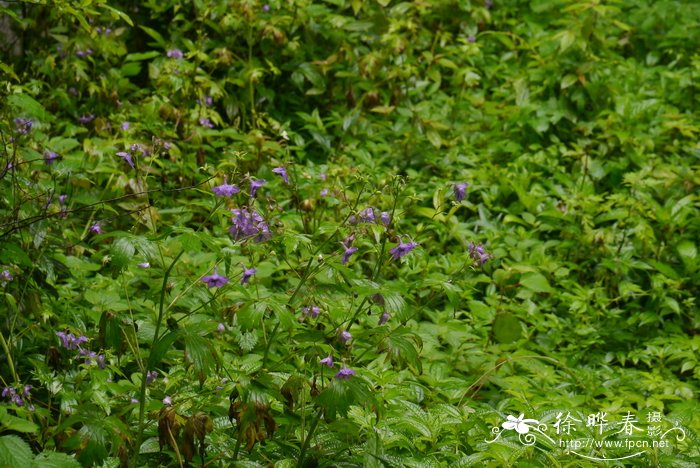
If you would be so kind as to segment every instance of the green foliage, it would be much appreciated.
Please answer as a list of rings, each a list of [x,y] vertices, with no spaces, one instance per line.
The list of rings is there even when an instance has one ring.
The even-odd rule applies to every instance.
[[[1,5],[0,110],[0,332],[0,466],[338,466],[593,466],[618,457],[625,466],[691,466],[700,462],[699,261],[700,218],[696,95],[700,61],[692,32],[700,20],[700,5],[678,0],[484,2],[357,0],[263,2],[89,0],[9,3]],[[670,444],[640,449],[595,446],[606,441],[659,441]],[[579,420],[575,438],[553,432],[564,414]],[[617,432],[628,413],[637,417],[637,433]],[[586,420],[605,413],[611,425],[599,433]],[[576,437],[593,445],[571,450]]]

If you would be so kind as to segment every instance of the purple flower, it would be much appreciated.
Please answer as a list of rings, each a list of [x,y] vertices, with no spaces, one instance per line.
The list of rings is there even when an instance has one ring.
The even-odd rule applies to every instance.
[[[228,184],[226,178],[224,178],[224,183],[221,185],[213,187],[212,190],[217,197],[230,197],[239,192],[241,190],[235,185]]]
[[[386,212],[382,212],[380,215],[380,219],[383,225],[388,227],[391,222],[391,217],[390,213]]]
[[[30,392],[32,389],[33,388],[32,385],[25,385],[23,389],[23,396],[26,398],[30,396]]]
[[[99,223],[95,223],[89,228],[89,232],[93,233],[94,234],[100,234],[103,232],[101,227]]]
[[[164,405],[169,406],[173,405],[172,404],[172,400],[170,396],[166,395],[163,399],[162,401]]]
[[[345,249],[341,263],[345,265],[348,261],[350,256],[358,250],[358,248],[356,247],[350,247]]]
[[[323,197],[329,196],[328,195],[329,192],[327,188],[323,188],[320,192],[320,196]]]
[[[116,153],[117,156],[121,157],[124,161],[128,163],[131,168],[135,168],[134,162],[130,153],[125,151],[121,151]]]
[[[229,279],[225,276],[219,275],[215,269],[213,275],[207,276],[202,276],[201,281],[207,284],[209,288],[220,287],[227,283],[228,283]]]
[[[342,330],[339,335],[339,338],[341,342],[345,344],[346,343],[352,339],[352,336],[350,332],[346,330]]]
[[[329,356],[320,360],[320,363],[327,366],[327,367],[332,368],[334,365],[334,363],[332,355],[327,355]]]
[[[15,122],[17,133],[27,135],[32,128],[34,122],[30,119],[18,117],[14,119],[14,124]]]
[[[255,274],[257,270],[254,268],[247,269],[245,267],[244,270],[243,275],[240,282],[243,285],[248,283],[251,277]]]
[[[98,365],[100,369],[104,369],[106,366],[106,359],[104,355],[101,354],[97,356],[96,360]]]
[[[264,12],[268,12],[270,9],[270,8],[269,4],[264,4],[262,8],[262,9]]]
[[[381,326],[385,324],[391,317],[391,315],[387,312],[385,311],[380,317],[379,322],[379,326]]]
[[[289,180],[287,172],[285,168],[281,167],[277,167],[277,168],[272,169],[272,172],[281,176],[283,180],[286,184],[289,184]]]
[[[153,383],[157,378],[158,376],[158,372],[156,371],[147,371],[146,378],[146,383],[149,384]]]
[[[84,114],[78,119],[81,124],[86,124],[94,120],[95,116],[94,114]]]
[[[346,380],[355,375],[356,375],[356,371],[346,367],[343,367],[342,369],[335,374],[335,378],[340,379]]]
[[[67,195],[63,194],[59,196],[59,204],[60,206],[64,206],[67,198]]]
[[[146,147],[143,145],[139,143],[132,143],[130,147],[131,152],[134,153],[138,151],[141,152],[141,156],[144,157],[150,155],[150,150]]]
[[[211,106],[213,103],[213,99],[211,96],[207,95],[208,96],[205,96],[203,100],[203,104],[207,106]]]
[[[486,0],[484,4],[485,8],[490,9],[494,6],[494,4],[492,0]]]
[[[199,125],[210,129],[215,127],[215,125],[211,122],[209,118],[205,117],[203,117],[198,120]]]
[[[267,224],[259,214],[254,210],[249,211],[245,206],[244,208],[231,210],[234,215],[232,219],[233,224],[229,231],[231,235],[235,240],[239,240],[254,237],[255,242],[261,242],[270,238],[271,235]]]
[[[353,234],[351,234],[349,235],[341,241],[341,243],[346,249],[351,247],[355,239],[355,235]]]
[[[399,245],[393,248],[389,251],[395,261],[402,257],[406,255],[414,249],[418,244],[412,241],[405,243],[400,241]]]
[[[217,330],[219,333],[223,333],[225,330],[225,325],[223,323],[219,323],[217,327]]]
[[[4,387],[2,393],[2,397],[5,398],[14,396],[16,394],[16,390],[12,387]]]
[[[150,267],[150,263],[148,262],[138,263],[137,265],[139,268],[146,269]]]
[[[167,57],[177,59],[183,59],[184,55],[182,51],[178,49],[171,49],[167,51]]]
[[[121,123],[120,127],[122,131],[128,131],[130,127],[130,122],[126,121],[125,121]]]
[[[251,179],[250,197],[253,198],[256,196],[257,190],[267,183],[265,179]]]
[[[360,222],[372,223],[375,222],[375,216],[373,207],[369,207],[359,213],[359,218]]]
[[[59,332],[54,333],[60,338],[63,346],[67,349],[76,349],[80,348],[80,344],[84,343],[88,341],[87,337],[82,335],[77,337],[71,333]]]
[[[476,37],[473,35],[469,35],[467,39],[467,40],[469,43],[473,43],[476,42]]]
[[[466,192],[467,186],[468,188],[470,184],[466,182],[462,183],[459,183],[454,185],[453,190],[454,188],[454,192],[455,200],[459,202],[463,200],[466,196]]]
[[[0,272],[0,280],[7,282],[8,282],[13,280],[13,277],[9,270],[2,270],[4,271]]]
[[[470,242],[468,249],[469,255],[472,260],[478,261],[480,266],[483,266],[492,256],[486,252],[484,247],[478,243],[478,245]]]
[[[92,359],[96,359],[98,357],[97,356],[96,352],[87,350],[85,349],[80,349],[79,354],[80,356],[85,358],[85,363],[88,365],[92,364]]]
[[[47,149],[47,150],[44,151],[44,160],[46,165],[52,165],[55,160],[59,158],[59,155],[56,153]]]
[[[317,306],[307,306],[302,309],[302,312],[304,316],[308,316],[310,315],[314,319],[318,317],[321,311],[321,309]]]
[[[133,404],[138,404],[139,402],[140,401],[136,398],[132,397],[130,400],[130,403]]]

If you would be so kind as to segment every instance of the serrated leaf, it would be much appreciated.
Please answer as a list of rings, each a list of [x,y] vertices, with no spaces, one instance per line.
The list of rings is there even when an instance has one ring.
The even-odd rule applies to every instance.
[[[33,454],[28,444],[23,440],[17,436],[13,435],[8,435],[0,437],[0,467],[21,468],[33,468],[32,465]]]
[[[5,430],[14,431],[24,433],[36,433],[38,430],[38,426],[34,423],[25,419],[9,414],[3,408],[0,412],[0,425],[4,431]]]
[[[34,463],[34,468],[80,468],[81,466],[79,462],[72,457],[64,453],[49,451],[45,451],[36,456]]]
[[[194,334],[185,334],[184,339],[186,352],[189,359],[192,363],[195,371],[201,380],[208,374],[210,370],[214,368],[216,363],[216,352],[210,341],[204,337]]]

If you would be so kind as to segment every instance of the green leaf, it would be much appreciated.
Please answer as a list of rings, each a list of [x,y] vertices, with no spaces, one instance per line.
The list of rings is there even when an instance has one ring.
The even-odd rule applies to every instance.
[[[688,240],[684,240],[677,245],[677,250],[683,261],[687,264],[691,264],[695,261],[697,254],[697,249],[694,243]]]
[[[195,334],[191,333],[184,336],[185,346],[186,352],[193,365],[194,369],[201,381],[215,365],[216,350],[212,347],[210,340]]]
[[[4,408],[0,408],[0,425],[4,431],[5,430],[14,431],[24,433],[34,433],[38,432],[38,426],[34,423],[25,419],[9,414],[8,414]]]
[[[166,334],[160,338],[150,351],[148,363],[148,368],[152,370],[159,366],[166,353],[171,349],[173,344],[180,334],[179,331],[174,331]]]
[[[166,44],[166,42],[160,34],[155,30],[151,28],[141,25],[139,25],[140,28],[156,41],[157,44],[162,47],[165,48]]]
[[[522,330],[521,323],[515,316],[507,312],[496,315],[492,327],[494,337],[498,342],[506,344],[516,341],[520,338]]]
[[[520,282],[524,287],[538,293],[550,293],[554,291],[549,284],[548,280],[540,273],[526,273],[522,275]]]
[[[15,115],[24,117],[33,118],[43,121],[47,121],[51,120],[51,117],[40,103],[31,97],[25,94],[12,94],[6,98],[6,103],[12,108]]]
[[[81,466],[79,462],[72,457],[64,453],[49,451],[45,451],[36,456],[34,463],[34,468],[80,468]]]
[[[162,52],[154,51],[148,51],[150,52],[134,53],[128,54],[125,59],[126,62],[149,60],[163,55]]]
[[[33,456],[31,449],[27,443],[17,436],[13,435],[8,435],[0,437],[0,468],[33,468],[32,460]]]

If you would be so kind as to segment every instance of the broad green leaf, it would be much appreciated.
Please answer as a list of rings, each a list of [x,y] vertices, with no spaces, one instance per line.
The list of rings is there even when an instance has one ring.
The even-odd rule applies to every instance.
[[[538,273],[526,273],[522,275],[520,282],[524,287],[538,293],[549,293],[554,292],[550,285],[547,279],[542,274]]]
[[[515,316],[507,312],[498,314],[497,314],[494,320],[492,328],[494,336],[498,342],[506,344],[511,343],[520,339],[522,331],[521,323]]]
[[[13,435],[6,435],[1,437],[0,438],[0,467],[17,468],[33,468],[33,454],[28,444],[17,436]]]
[[[80,468],[81,466],[79,462],[69,455],[64,453],[49,451],[42,451],[34,460],[34,468]]]

